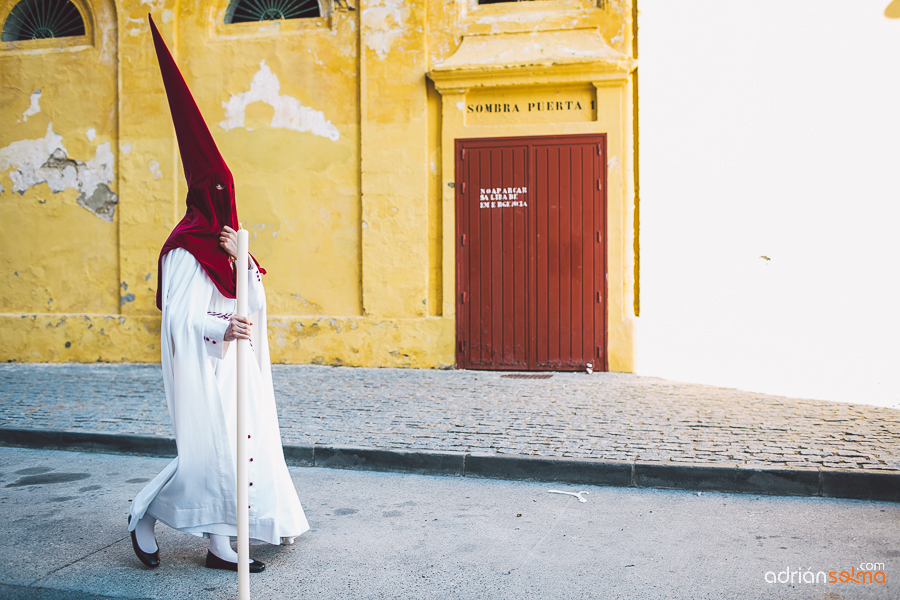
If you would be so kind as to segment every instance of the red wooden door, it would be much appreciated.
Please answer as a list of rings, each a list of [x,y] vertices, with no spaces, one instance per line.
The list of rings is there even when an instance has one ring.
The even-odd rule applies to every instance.
[[[457,365],[461,368],[489,369],[576,370],[591,362],[598,371],[607,369],[606,350],[605,135],[456,140],[457,235]]]
[[[458,301],[458,337],[461,342],[460,349],[467,368],[528,369],[528,315],[526,301],[528,286],[528,257],[526,252],[529,227],[524,200],[511,200],[510,196],[523,197],[528,171],[528,145],[507,144],[503,146],[478,146],[460,149],[463,177],[460,192],[466,199],[458,205],[460,218],[466,225],[461,231],[458,261],[459,296]]]

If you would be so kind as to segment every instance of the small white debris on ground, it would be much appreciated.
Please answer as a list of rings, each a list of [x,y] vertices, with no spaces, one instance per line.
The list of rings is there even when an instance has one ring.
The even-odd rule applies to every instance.
[[[585,503],[588,501],[581,495],[586,495],[590,493],[586,491],[576,492],[570,492],[554,490],[549,490],[548,493],[553,493],[557,494],[570,495],[576,497],[581,503]]]

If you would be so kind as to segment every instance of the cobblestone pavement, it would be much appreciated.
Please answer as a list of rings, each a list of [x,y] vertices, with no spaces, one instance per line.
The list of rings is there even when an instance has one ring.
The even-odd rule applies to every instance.
[[[775,396],[619,373],[557,373],[548,379],[510,379],[497,372],[349,368],[273,365],[283,443],[297,445],[314,444],[575,457],[609,460],[652,460],[697,463],[900,470],[900,410]],[[158,364],[14,364],[0,365],[0,426],[165,436],[172,436]]]

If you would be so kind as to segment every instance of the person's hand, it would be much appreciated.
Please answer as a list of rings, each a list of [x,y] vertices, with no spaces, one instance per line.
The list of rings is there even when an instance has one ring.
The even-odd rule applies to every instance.
[[[245,317],[232,316],[231,322],[224,335],[224,340],[227,342],[235,341],[237,339],[250,339],[250,326],[253,324]]]
[[[228,226],[224,226],[219,237],[220,241],[220,245],[232,259],[236,258],[237,252],[237,232]],[[251,269],[253,265],[252,260],[248,253],[248,268]]]
[[[237,235],[236,231],[226,225],[220,233],[219,240],[220,240],[219,244],[226,252],[230,257],[235,258],[237,253]]]

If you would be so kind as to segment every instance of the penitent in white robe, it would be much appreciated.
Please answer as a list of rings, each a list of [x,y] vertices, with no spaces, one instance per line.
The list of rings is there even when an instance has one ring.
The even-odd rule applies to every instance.
[[[178,247],[162,258],[162,293],[161,358],[167,404],[175,431],[178,456],[134,498],[131,509],[131,529],[146,512],[171,528],[206,537],[211,533],[236,537],[236,349],[223,339],[237,302],[222,295],[191,253]],[[249,533],[253,543],[287,543],[310,529],[285,463],[276,412],[267,339],[265,293],[258,269],[249,270],[248,307],[252,324],[251,343],[255,360],[247,361],[249,368],[249,490]]]

